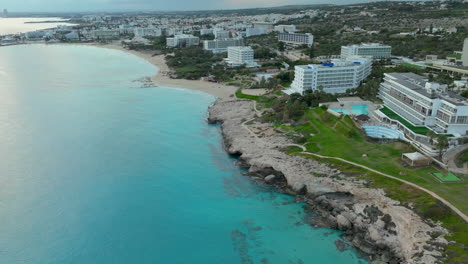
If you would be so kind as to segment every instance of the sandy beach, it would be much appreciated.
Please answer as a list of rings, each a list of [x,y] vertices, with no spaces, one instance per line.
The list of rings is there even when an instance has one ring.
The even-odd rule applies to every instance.
[[[226,99],[234,97],[237,87],[225,85],[226,84],[208,82],[206,81],[196,80],[174,79],[168,77],[169,68],[166,63],[164,55],[153,56],[153,52],[135,51],[126,49],[117,44],[103,44],[91,43],[85,45],[118,50],[132,54],[144,59],[156,66],[159,70],[155,75],[151,77],[152,82],[157,86],[191,89],[207,93],[222,99]]]

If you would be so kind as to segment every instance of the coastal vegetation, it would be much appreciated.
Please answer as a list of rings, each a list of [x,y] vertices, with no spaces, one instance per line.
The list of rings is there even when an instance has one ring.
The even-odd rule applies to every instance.
[[[166,59],[167,65],[173,69],[176,78],[183,78],[191,80],[195,80],[210,75],[210,72],[213,71],[214,64],[223,60],[222,54],[215,54],[211,52],[203,50],[201,47],[188,47],[183,49],[176,49],[173,54],[166,55]]]
[[[261,119],[265,122],[271,122],[289,136],[297,143],[306,147],[307,152],[315,153],[325,156],[340,158],[366,166],[401,179],[409,181],[436,193],[454,205],[464,213],[468,213],[468,207],[464,199],[464,194],[468,186],[466,176],[459,176],[463,181],[455,183],[441,183],[434,177],[434,173],[448,174],[441,167],[433,166],[422,168],[415,168],[407,166],[401,159],[402,153],[413,152],[413,147],[405,142],[395,141],[388,142],[369,138],[360,130],[349,116],[341,116],[337,117],[327,112],[326,107],[310,107],[307,102],[301,95],[293,95],[289,97],[265,97],[245,98],[259,101],[259,108],[268,107],[273,111],[266,111]],[[451,232],[447,238],[456,242],[449,245],[445,252],[448,257],[448,263],[467,263],[468,255],[464,249],[464,245],[468,244],[468,225],[456,214],[436,199],[426,193],[400,182],[345,163],[330,159],[321,159],[322,162],[331,164],[356,177],[364,179],[368,182],[369,188],[382,188],[390,198],[400,201],[404,205],[414,209],[421,216],[443,224]],[[314,159],[318,157],[303,154],[301,148],[292,147],[285,151],[292,155],[302,155]],[[468,155],[464,153],[458,158],[465,161]],[[309,98],[314,98],[314,94],[310,94]],[[316,106],[316,102],[309,105]]]

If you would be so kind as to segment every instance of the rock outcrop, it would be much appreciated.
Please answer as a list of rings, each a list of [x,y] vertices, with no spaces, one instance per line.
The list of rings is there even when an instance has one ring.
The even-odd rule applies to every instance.
[[[209,108],[208,122],[222,124],[221,130],[223,135],[225,148],[228,153],[239,156],[239,165],[248,169],[248,174],[258,180],[262,180],[277,187],[284,192],[302,196],[310,204],[321,213],[319,218],[329,226],[342,230],[347,238],[353,245],[369,255],[374,261],[386,263],[439,263],[442,256],[441,251],[448,242],[443,238],[447,231],[440,226],[428,223],[411,210],[399,204],[399,202],[386,197],[383,190],[366,188],[364,182],[318,161],[299,156],[285,154],[281,149],[292,143],[288,138],[278,133],[271,133],[272,127],[267,124],[262,124],[256,121],[258,113],[254,108],[254,102],[241,100],[233,101],[218,101]],[[259,133],[268,129],[269,133]]]

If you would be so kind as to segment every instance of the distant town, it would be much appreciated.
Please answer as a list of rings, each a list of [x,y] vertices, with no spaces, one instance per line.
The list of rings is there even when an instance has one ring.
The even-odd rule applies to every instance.
[[[441,17],[448,11],[453,13],[452,5],[468,8],[467,4],[452,2],[390,2],[361,5],[340,6],[322,5],[298,10],[286,8],[268,12],[264,10],[234,11],[224,14],[202,12],[170,14],[98,14],[72,15],[68,21],[75,25],[23,33],[1,36],[0,45],[12,45],[26,43],[58,43],[117,42],[128,49],[143,50],[148,49],[173,56],[189,56],[181,50],[198,50],[211,54],[204,59],[210,62],[207,68],[201,69],[190,63],[179,65],[168,57],[168,63],[174,71],[170,73],[172,78],[203,79],[209,81],[231,83],[244,89],[255,88],[281,89],[284,94],[302,94],[318,91],[339,96],[344,95],[360,96],[362,88],[371,89],[363,96],[381,104],[383,108],[370,112],[371,120],[396,129],[404,134],[403,139],[411,141],[419,151],[431,157],[438,156],[437,141],[428,136],[427,132],[445,136],[443,152],[455,146],[467,136],[468,126],[468,39],[461,43],[462,37],[457,37],[456,49],[447,51],[446,47],[439,47],[445,54],[434,53],[403,56],[400,46],[397,53],[392,45],[397,39],[403,46],[406,41],[415,41],[419,38],[442,41],[466,34],[468,19],[455,16]],[[321,46],[327,45],[327,37],[331,40],[341,36],[347,40],[335,53],[323,53]],[[384,73],[380,79],[372,73],[376,69],[404,69],[399,73]],[[379,17],[389,26],[383,27],[368,23],[359,23]],[[329,32],[324,26],[327,22],[341,19],[343,25],[339,28],[331,22]],[[391,21],[396,18],[407,22],[395,28]],[[414,14],[405,14],[405,10],[420,10]],[[4,8],[2,17],[10,17],[9,12]],[[220,67],[226,69],[221,73],[215,70]],[[348,112],[343,108],[339,113]],[[376,42],[363,42],[370,39]],[[417,19],[418,14],[424,17]],[[379,84],[374,83],[378,78]]]
[[[71,24],[48,29],[0,36],[0,46],[40,43],[111,44],[129,50],[163,57],[168,70],[161,73],[172,79],[196,80],[208,84],[221,84],[236,87],[232,99],[246,99],[233,103],[214,107],[223,122],[223,106],[235,120],[238,108],[248,113],[246,118],[236,119],[232,127],[232,138],[238,136],[236,128],[242,126],[247,137],[253,136],[261,150],[278,151],[280,142],[286,138],[291,141],[281,151],[288,154],[331,163],[335,167],[352,175],[360,173],[370,188],[382,188],[389,197],[402,203],[424,217],[440,223],[459,235],[466,226],[466,176],[468,172],[468,3],[464,1],[434,1],[394,2],[387,1],[362,4],[342,5],[310,5],[238,10],[176,12],[157,12],[64,14],[59,17]],[[453,236],[452,250],[444,251],[446,263],[463,263],[466,258],[466,237]],[[418,192],[430,195],[431,202],[424,201],[392,183],[387,182],[389,178],[416,187]],[[16,17],[20,15],[4,9],[2,17]],[[452,210],[442,211],[441,201]],[[276,175],[265,175],[265,181],[272,180]],[[276,142],[267,147],[261,140]],[[256,149],[251,149],[252,157],[258,154]]]

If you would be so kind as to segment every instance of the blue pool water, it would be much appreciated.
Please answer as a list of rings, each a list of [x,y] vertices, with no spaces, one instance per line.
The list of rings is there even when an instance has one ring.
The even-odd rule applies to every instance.
[[[359,115],[363,114],[367,115],[370,113],[365,109],[369,108],[369,106],[365,104],[357,104],[355,105],[351,105],[351,111],[353,115]]]
[[[349,115],[349,111],[347,109],[341,108],[331,108],[331,110],[338,113],[342,113],[346,115]]]
[[[223,151],[218,127],[205,123],[207,107],[216,99],[209,95],[180,89],[158,87],[142,89],[138,79],[154,74],[156,69],[144,60],[119,51],[81,46],[4,46],[0,50],[0,263],[17,264],[43,264],[198,263],[202,264],[283,263],[366,263],[350,250],[338,252],[334,243],[341,233],[332,229],[313,228],[306,224],[310,216],[305,214],[301,203],[294,203],[292,197],[277,193],[268,187],[256,185],[241,173],[229,156]]]

